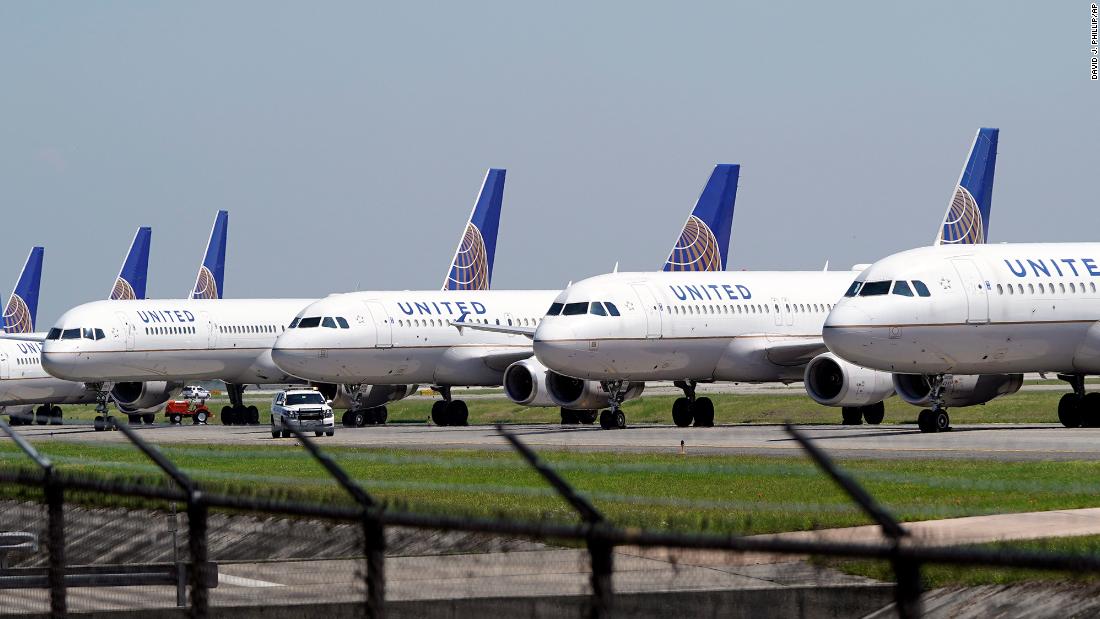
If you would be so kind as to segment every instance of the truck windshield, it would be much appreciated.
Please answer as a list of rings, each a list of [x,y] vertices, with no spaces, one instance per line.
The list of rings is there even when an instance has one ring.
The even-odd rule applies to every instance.
[[[319,404],[324,404],[324,399],[321,393],[304,393],[300,394],[288,394],[286,397],[286,405]]]

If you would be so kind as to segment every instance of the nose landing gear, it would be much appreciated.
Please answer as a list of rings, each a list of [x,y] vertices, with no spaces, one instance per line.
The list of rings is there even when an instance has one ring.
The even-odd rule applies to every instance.
[[[623,380],[615,380],[613,381],[606,381],[602,383],[603,388],[609,393],[609,399],[610,409],[602,411],[599,417],[600,426],[604,429],[626,429],[626,419],[621,407],[626,395],[626,389]]]
[[[922,433],[940,432],[950,430],[950,419],[942,397],[944,386],[944,375],[940,374],[930,378],[932,408],[922,410],[918,417],[918,426]]]
[[[680,381],[674,381],[674,385],[682,390],[686,396],[675,399],[672,409],[673,422],[680,427],[687,427],[693,423],[697,427],[713,427],[714,409],[713,402],[707,397],[697,398],[695,389],[698,382],[691,380],[684,380]]]
[[[117,430],[117,423],[114,417],[109,414],[109,407],[110,391],[105,388],[104,384],[100,383],[90,384],[89,388],[94,389],[96,393],[96,405],[95,409],[97,414],[94,420],[93,426],[96,431],[113,430]]]

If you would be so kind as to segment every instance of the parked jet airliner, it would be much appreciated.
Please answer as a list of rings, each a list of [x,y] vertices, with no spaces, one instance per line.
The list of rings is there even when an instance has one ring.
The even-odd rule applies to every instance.
[[[0,408],[9,415],[14,426],[36,420],[40,424],[61,424],[63,411],[58,404],[90,403],[95,401],[95,394],[82,383],[63,380],[51,376],[44,371],[41,364],[41,341],[6,339],[0,339]],[[36,247],[32,251],[5,311],[5,332],[15,334],[31,334],[35,326],[44,248]],[[139,299],[145,297],[151,229],[146,226],[138,229],[122,267],[111,289],[110,297],[114,299]],[[95,338],[98,334],[93,331],[90,335]]]
[[[613,273],[582,280],[561,293],[534,334],[534,350],[539,361],[562,377],[548,382],[548,390],[558,400],[584,390],[605,392],[611,408],[600,415],[603,428],[625,427],[625,416],[619,408],[625,396],[642,381],[673,380],[686,393],[673,404],[672,418],[680,426],[713,424],[713,405],[708,398],[694,398],[696,382],[717,380],[751,382],[804,380],[809,394],[821,404],[842,407],[845,423],[858,423],[861,417],[878,424],[883,419],[883,400],[894,392],[890,374],[848,364],[828,352],[820,335],[824,318],[857,270],[851,272]],[[984,242],[988,218],[996,143],[996,130],[980,130],[937,238],[944,243]],[[963,201],[965,218],[958,215],[958,195],[981,195],[982,203]],[[608,302],[621,309],[621,316],[610,317],[605,310]],[[922,281],[910,294],[922,295],[927,292]]]
[[[459,295],[433,291],[365,292],[332,295],[305,308],[287,332],[279,336],[272,354],[275,362],[287,372],[312,381],[379,384],[431,383],[445,398],[433,405],[432,418],[437,425],[465,425],[469,411],[464,401],[451,399],[451,386],[493,386],[503,384],[505,370],[517,362],[529,364],[532,351],[529,334],[559,290],[487,291]],[[670,268],[681,271],[709,267],[723,258],[717,248],[728,244],[729,227],[739,167],[719,164],[705,188],[700,203],[670,255]],[[558,404],[541,394],[545,367],[525,365],[526,383],[510,389],[513,398],[528,406],[561,406],[563,422],[594,422],[597,409],[608,404],[607,394],[587,394],[568,404]],[[352,327],[347,331],[315,329],[319,321],[345,317]],[[640,385],[623,394],[633,398],[642,391]],[[612,316],[620,312],[613,304],[605,309]],[[703,221],[721,221],[711,230]],[[524,389],[536,395],[517,396]]]
[[[831,350],[847,360],[903,376],[917,389],[930,392],[931,407],[921,412],[918,420],[921,431],[932,432],[949,428],[948,409],[954,386],[945,374],[1015,374],[1027,372],[1055,372],[1072,386],[1073,392],[1062,397],[1058,407],[1059,420],[1068,427],[1100,426],[1100,393],[1085,393],[1084,376],[1100,372],[1100,243],[1051,243],[1047,244],[1006,244],[968,247],[946,246],[920,248],[894,254],[873,264],[857,278],[826,319],[823,338]],[[927,296],[905,296],[915,279],[927,283]]]
[[[222,410],[223,423],[257,423],[258,410],[243,405],[243,391],[246,384],[280,384],[299,380],[278,368],[272,361],[271,346],[298,313],[316,299],[223,299],[224,239],[227,227],[223,214],[219,214],[191,299],[157,300],[123,304],[107,301],[84,304],[66,312],[43,344],[43,367],[56,377],[89,383],[98,394],[98,410],[106,417],[108,399],[136,406],[152,400],[164,399],[185,380],[215,379],[225,381],[232,405]],[[340,407],[353,407],[364,423],[366,415],[373,412],[383,422],[386,403],[414,392],[415,384],[386,384],[347,393],[340,384],[320,386]],[[456,288],[489,281],[493,247],[478,246],[482,251],[476,255],[463,250],[471,233],[468,225],[447,278]],[[504,181],[504,170],[490,170],[482,187],[481,211],[475,208],[475,216],[484,225],[498,220]],[[339,330],[352,327],[343,314],[312,325]],[[101,329],[107,337],[93,340],[77,336],[84,329]],[[476,231],[495,240],[496,230],[485,226]],[[497,214],[483,212],[496,209]]]

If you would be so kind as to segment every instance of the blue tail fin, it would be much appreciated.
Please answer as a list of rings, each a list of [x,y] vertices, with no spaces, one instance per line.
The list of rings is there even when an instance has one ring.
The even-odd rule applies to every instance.
[[[34,333],[39,296],[44,252],[44,247],[33,247],[30,253],[10,299],[4,310],[3,317],[4,323],[3,330],[7,333]]]
[[[141,300],[146,298],[146,289],[151,238],[151,227],[139,227],[108,299],[115,300]]]
[[[978,132],[946,213],[935,245],[946,244],[981,244],[987,241],[991,209],[991,202],[999,134],[999,128],[980,128]]]
[[[718,164],[713,171],[664,266],[663,271],[722,271],[726,266],[739,172],[739,164]]]
[[[228,219],[228,211],[220,210],[217,215],[210,237],[202,265],[200,266],[195,285],[190,295],[191,299],[221,299],[223,294],[224,269],[225,265]]]
[[[443,290],[488,290],[491,284],[497,236],[505,182],[506,169],[489,169],[483,182],[481,190],[455,254],[443,286]]]

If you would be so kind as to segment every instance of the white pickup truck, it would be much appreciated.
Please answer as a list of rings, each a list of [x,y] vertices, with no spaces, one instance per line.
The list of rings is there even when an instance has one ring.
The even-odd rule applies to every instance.
[[[273,438],[289,438],[292,434],[289,428],[293,427],[302,432],[314,431],[315,436],[327,435],[333,437],[335,428],[333,410],[330,402],[317,390],[307,389],[289,389],[278,393],[274,398],[271,410],[271,433]]]

